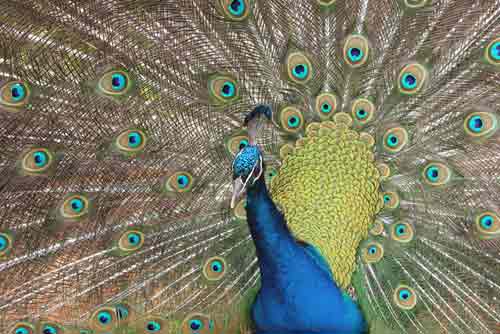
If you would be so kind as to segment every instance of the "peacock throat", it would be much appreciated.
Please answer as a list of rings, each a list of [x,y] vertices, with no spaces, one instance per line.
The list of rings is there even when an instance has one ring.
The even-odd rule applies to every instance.
[[[295,236],[318,247],[332,269],[337,284],[345,290],[351,283],[351,277],[355,269],[357,249],[361,241],[366,238],[375,216],[384,205],[379,190],[379,182],[380,174],[376,166],[372,152],[374,143],[373,137],[366,133],[360,133],[350,128],[352,120],[348,114],[338,112],[333,121],[311,123],[306,130],[306,136],[297,141],[293,150],[288,150],[278,174],[272,179],[271,192],[273,200],[282,209],[291,230]]]

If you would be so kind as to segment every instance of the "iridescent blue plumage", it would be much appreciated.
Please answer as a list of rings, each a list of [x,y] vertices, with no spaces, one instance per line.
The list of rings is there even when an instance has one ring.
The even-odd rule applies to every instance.
[[[337,285],[326,261],[315,247],[296,240],[287,227],[283,214],[278,211],[269,194],[262,173],[248,185],[246,210],[248,224],[255,244],[261,275],[261,288],[252,307],[252,316],[257,329],[257,334],[292,334],[311,333],[332,334],[363,333],[367,326],[357,306]],[[253,170],[261,167],[256,165],[262,160],[259,149],[255,146],[246,146],[237,156],[233,164],[234,177],[247,178]],[[254,111],[246,121],[260,114]]]

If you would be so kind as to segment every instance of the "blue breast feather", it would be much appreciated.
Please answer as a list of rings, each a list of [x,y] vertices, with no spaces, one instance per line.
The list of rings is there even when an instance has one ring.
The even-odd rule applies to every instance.
[[[366,323],[357,305],[338,288],[333,278],[328,265],[319,252],[311,245],[301,245],[291,234],[287,227],[283,216],[277,209],[269,195],[264,181],[260,178],[247,192],[247,215],[249,227],[255,244],[261,273],[261,288],[252,307],[252,316],[257,329],[257,334],[307,334],[311,333],[330,334],[355,334],[366,333]]]

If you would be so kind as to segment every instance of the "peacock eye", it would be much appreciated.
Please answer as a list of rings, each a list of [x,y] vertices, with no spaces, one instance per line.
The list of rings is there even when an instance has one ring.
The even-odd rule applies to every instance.
[[[53,165],[54,159],[52,152],[47,149],[43,148],[34,148],[25,153],[21,159],[21,164],[23,171],[29,174],[33,175],[37,174],[41,174],[45,172]]]
[[[144,235],[142,232],[138,231],[128,231],[123,234],[122,235],[119,240],[119,248],[124,251],[128,252],[137,250],[142,247],[142,246],[144,242]]]
[[[360,109],[356,111],[356,115],[359,120],[361,120],[367,117],[368,113],[364,109]]]
[[[42,333],[45,334],[58,334],[58,331],[54,326],[50,325],[44,325],[43,328]]]
[[[328,93],[323,93],[316,97],[315,108],[316,112],[322,120],[325,120],[329,118],[335,111],[335,109],[337,105],[337,98],[334,94]]]
[[[466,134],[473,138],[488,138],[497,131],[498,127],[498,121],[496,116],[493,112],[481,111],[471,113],[464,119],[464,126]]]
[[[7,234],[3,233],[0,233],[0,256],[7,253],[7,251],[11,248],[11,244],[12,242],[10,238]]]
[[[177,178],[177,184],[180,189],[182,189],[186,188],[189,184],[189,177],[186,175],[179,175]]]
[[[384,254],[384,252],[383,248],[381,244],[377,242],[369,242],[363,249],[362,253],[362,257],[365,263],[375,263],[379,262],[382,258]]]
[[[169,192],[175,192],[182,193],[187,192],[191,190],[193,186],[193,176],[186,171],[180,171],[175,173],[169,177],[166,183],[166,190]]]
[[[112,316],[110,312],[106,311],[101,311],[103,312],[99,312],[98,316],[98,320],[101,324],[106,325],[108,325],[112,320]]]
[[[24,327],[20,327],[16,328],[14,333],[17,334],[28,334],[30,333],[28,329]]]
[[[41,329],[41,333],[44,334],[61,334],[65,331],[60,326],[54,323],[46,323],[42,325]]]
[[[64,219],[73,219],[82,218],[88,214],[89,208],[89,202],[88,198],[82,195],[71,195],[64,200],[61,207],[61,213]]]
[[[487,62],[493,65],[500,65],[500,38],[496,38],[488,44],[485,51],[485,55]]]
[[[112,329],[116,325],[117,315],[117,310],[113,307],[104,306],[106,307],[101,307],[96,310],[93,314],[91,318],[92,326],[97,328],[101,331],[108,331]]]
[[[32,334],[34,333],[34,329],[32,325],[27,323],[19,323],[13,328],[15,329],[11,332],[8,333],[19,334]]]
[[[281,110],[279,114],[280,122],[282,129],[287,132],[292,133],[296,133],[300,131],[303,127],[304,119],[302,114],[297,108],[293,107],[286,107]]]
[[[432,186],[439,186],[447,184],[451,178],[451,172],[449,168],[445,165],[441,163],[430,163],[426,165],[423,172],[424,178],[423,177],[424,182]]]
[[[221,74],[214,74],[209,80],[209,92],[211,96],[214,103],[221,104],[226,104],[232,102],[238,98],[238,87],[235,79],[227,75]]]
[[[243,1],[239,0],[232,0],[228,6],[228,8],[231,14],[238,17],[242,16],[245,11],[245,4]]]
[[[216,257],[210,259],[205,262],[203,269],[203,273],[206,278],[211,281],[220,280],[224,275],[226,268],[226,264],[224,259],[220,257]]]
[[[124,153],[130,153],[128,154],[136,153],[140,151],[145,147],[146,143],[146,137],[143,131],[139,130],[126,130],[118,135],[116,142],[118,149]]]
[[[147,331],[151,333],[155,333],[161,330],[162,328],[161,324],[157,321],[152,320],[147,322],[146,327]]]
[[[241,21],[245,19],[249,15],[250,11],[250,5],[249,0],[218,0],[218,8],[224,15],[228,19],[234,21]]]
[[[29,88],[28,84],[22,81],[10,81],[1,86],[0,87],[0,107],[4,107],[5,110],[14,112],[20,110],[28,104],[31,93],[31,89]]]
[[[203,324],[200,320],[196,319],[194,319],[189,321],[189,327],[194,331],[199,330],[203,328]]]
[[[228,81],[227,81],[223,83],[220,94],[225,98],[230,98],[234,97],[235,93],[235,86],[232,82]]]
[[[295,65],[292,70],[292,73],[295,78],[299,80],[303,80],[308,76],[309,68],[307,64],[305,63],[301,63],[296,65]]]
[[[399,207],[400,202],[398,193],[397,193],[393,191],[388,191],[383,193],[383,199],[385,208],[390,209],[395,209]]]
[[[290,80],[296,83],[303,84],[307,83],[312,77],[312,66],[310,61],[303,53],[299,52],[295,52],[290,54],[287,58],[287,63],[288,75]]]
[[[296,116],[290,116],[287,121],[288,125],[290,128],[294,128],[298,127],[300,123],[299,122],[299,118]]]
[[[426,81],[428,76],[427,71],[423,66],[417,63],[405,65],[401,71],[399,75],[399,80],[398,85],[401,93],[407,95],[413,95],[419,92],[422,88]]]
[[[352,103],[351,112],[353,118],[358,125],[363,126],[372,120],[375,112],[375,107],[373,103],[369,100],[364,98],[358,98]]]
[[[403,127],[397,127],[387,130],[383,138],[383,143],[384,149],[390,153],[396,153],[401,151],[405,147],[408,142],[408,133]]]
[[[98,87],[99,91],[106,95],[111,96],[121,96],[125,94],[131,90],[132,84],[129,74],[123,70],[112,70],[102,75],[98,83]]]
[[[476,216],[475,223],[476,231],[480,239],[486,239],[484,240],[497,238],[500,234],[500,219],[498,215],[494,212],[486,211]]]
[[[491,58],[498,62],[500,62],[500,41],[496,41],[498,42],[493,43],[489,50],[489,55],[490,53]]]
[[[413,226],[408,223],[404,222],[406,223],[399,223],[391,225],[391,229],[390,233],[393,240],[403,243],[411,242],[409,241],[413,240],[414,234],[414,230]]]
[[[406,90],[411,90],[417,87],[417,79],[415,75],[411,73],[404,73],[402,77],[401,82],[402,87]]]
[[[344,59],[348,65],[355,68],[361,66],[367,62],[369,50],[368,42],[366,38],[360,35],[350,35],[347,39],[344,45]]]
[[[394,303],[400,308],[405,310],[409,310],[413,309],[416,305],[417,300],[416,297],[415,291],[411,288],[407,286],[403,285],[401,285],[396,289],[395,289],[393,297]]]

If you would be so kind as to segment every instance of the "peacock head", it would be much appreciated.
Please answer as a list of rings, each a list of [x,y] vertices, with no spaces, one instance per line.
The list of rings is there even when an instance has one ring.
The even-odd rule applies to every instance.
[[[234,208],[240,198],[247,188],[255,184],[255,182],[263,176],[264,166],[262,155],[258,147],[254,145],[248,145],[240,150],[240,151],[235,158],[232,165],[233,175],[233,191],[231,203],[231,208]]]
[[[235,158],[232,165],[233,175],[233,191],[231,203],[231,208],[234,208],[238,200],[247,189],[263,176],[264,167],[265,168],[261,151],[256,144],[257,128],[261,116],[265,116],[267,119],[271,119],[272,113],[270,107],[265,105],[257,105],[246,117],[244,123],[248,127],[249,141],[249,145],[242,148]]]

